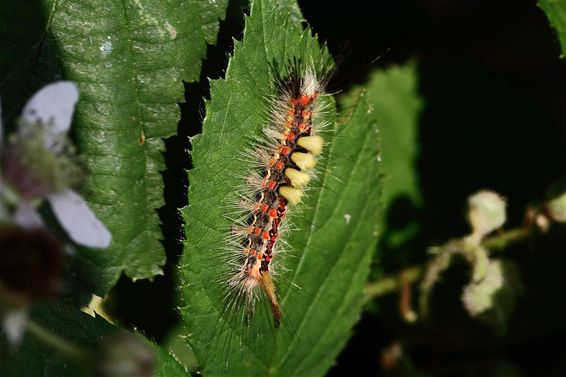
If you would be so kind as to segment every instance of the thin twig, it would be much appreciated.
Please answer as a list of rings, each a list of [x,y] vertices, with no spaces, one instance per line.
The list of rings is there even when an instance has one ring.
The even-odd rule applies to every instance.
[[[366,299],[369,300],[397,291],[400,283],[400,278],[402,275],[407,283],[412,283],[416,281],[421,277],[423,270],[422,266],[413,266],[402,270],[398,273],[394,275],[386,276],[374,282],[368,283],[365,289],[366,295]]]
[[[423,274],[424,266],[417,265],[403,269],[396,274],[385,276],[373,282],[368,283],[365,288],[366,300],[370,300],[398,291],[400,286],[400,277],[402,276],[406,283],[410,284],[415,282],[420,279]],[[532,228],[521,227],[501,232],[485,239],[481,245],[489,250],[499,250],[503,249],[512,243],[520,241],[526,238],[531,234]]]

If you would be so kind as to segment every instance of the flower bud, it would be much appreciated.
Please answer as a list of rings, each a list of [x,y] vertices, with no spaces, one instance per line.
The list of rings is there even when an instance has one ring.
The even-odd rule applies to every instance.
[[[562,222],[566,222],[566,190],[562,194],[557,196],[550,200],[546,204],[546,210],[550,218],[554,221],[564,223]]]
[[[524,291],[520,277],[520,273],[517,266],[511,260],[497,259],[495,260],[490,260],[484,279],[478,282],[471,281],[463,290],[462,299],[463,304],[469,315],[480,321],[492,325],[495,332],[501,334],[505,329],[512,313],[517,299]]]
[[[506,201],[498,194],[492,191],[484,190],[476,193],[468,198],[468,219],[472,229],[472,237],[478,241],[481,241],[487,234],[500,227],[506,222]]]
[[[504,281],[502,266],[500,261],[496,260],[497,261],[490,261],[483,279],[478,282],[472,282],[464,288],[462,299],[465,308],[471,316],[476,316],[492,308],[494,304],[494,295],[503,287]]]

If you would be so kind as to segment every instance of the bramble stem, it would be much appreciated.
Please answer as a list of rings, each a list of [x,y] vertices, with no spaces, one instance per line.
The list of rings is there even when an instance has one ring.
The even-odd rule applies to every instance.
[[[407,283],[412,283],[418,280],[422,276],[423,270],[423,266],[413,266],[404,269],[394,275],[386,276],[375,281],[367,284],[365,290],[367,300],[371,300],[377,297],[379,297],[398,290],[401,280],[401,276]]]
[[[522,240],[528,237],[531,233],[531,229],[521,227],[502,232],[486,239],[482,242],[482,246],[489,250],[499,250],[503,249],[511,244]]]
[[[413,283],[421,278],[425,267],[419,265],[406,268],[392,275],[385,276],[373,282],[368,283],[365,288],[366,297],[366,301],[374,299],[399,290],[402,276],[406,283]],[[501,232],[485,239],[481,244],[484,247],[489,250],[499,250],[503,249],[512,243],[520,241],[528,237],[531,233],[531,229],[522,227]]]
[[[27,325],[27,330],[44,343],[66,356],[78,362],[82,362],[90,360],[92,355],[90,351],[76,345],[46,329],[36,322],[32,320],[28,320]]]

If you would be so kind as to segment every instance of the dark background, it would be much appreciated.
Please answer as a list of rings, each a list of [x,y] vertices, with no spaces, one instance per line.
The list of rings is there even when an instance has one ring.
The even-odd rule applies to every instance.
[[[566,110],[566,63],[558,59],[560,52],[558,42],[545,17],[534,1],[519,0],[479,1],[431,0],[332,2],[322,0],[299,2],[309,24],[329,46],[334,55],[343,59],[331,86],[346,91],[351,85],[364,83],[370,70],[416,59],[419,77],[418,90],[425,103],[419,121],[420,152],[416,162],[424,205],[418,208],[405,198],[396,198],[387,211],[388,227],[402,229],[407,222],[417,220],[421,225],[421,232],[397,250],[380,249],[378,270],[392,273],[405,266],[425,261],[426,247],[466,233],[467,227],[462,214],[467,196],[478,189],[489,188],[498,191],[509,200],[509,227],[521,225],[526,205],[543,199],[548,186],[565,172]],[[389,295],[370,305],[355,329],[353,337],[338,359],[329,376],[361,375],[366,376],[566,376],[566,302],[564,293],[566,264],[564,229],[555,228],[548,234],[507,249],[504,254],[518,263],[525,288],[505,331],[471,320],[461,307],[459,295],[466,276],[464,269],[455,268],[448,273],[433,297],[433,315],[430,321],[416,325],[404,324],[397,311],[397,295]],[[209,48],[201,83],[187,85],[187,104],[181,104],[180,136],[167,140],[166,206],[161,212],[165,229],[175,229],[180,222],[174,209],[186,204],[184,170],[191,165],[183,156],[186,136],[198,133],[202,114],[202,97],[208,96],[207,77],[221,77],[231,48],[231,37],[241,37],[243,1],[231,1],[227,19],[221,25],[218,46]],[[178,319],[174,309],[174,265],[181,251],[179,243],[182,234],[169,231],[165,241],[169,258],[165,277],[156,277],[154,282],[131,282],[123,277],[111,294],[117,306],[111,308],[125,324],[138,327],[148,336],[161,342]],[[401,344],[402,356],[387,369],[381,361],[385,350],[393,343]]]
[[[363,82],[368,71],[376,66],[399,64],[416,57],[418,62],[419,90],[425,104],[419,123],[420,152],[416,162],[424,206],[416,209],[403,198],[397,198],[388,209],[389,226],[401,228],[412,218],[419,218],[423,231],[406,246],[396,250],[380,249],[381,268],[389,272],[426,258],[426,247],[466,233],[467,227],[462,216],[466,197],[478,189],[491,188],[508,198],[510,227],[520,225],[527,204],[540,200],[551,183],[565,172],[566,110],[566,65],[558,59],[560,52],[558,42],[545,17],[534,1],[479,1],[421,0],[417,1],[385,1],[329,6],[323,1],[302,2],[305,18],[337,54],[345,43],[351,45],[351,52],[342,63],[338,79],[345,81],[354,74],[356,82]],[[376,309],[368,311],[355,329],[355,334],[329,376],[351,375],[356,368],[364,375],[413,376],[566,376],[566,328],[564,324],[566,305],[561,287],[566,283],[563,272],[566,265],[563,231],[556,230],[547,236],[535,238],[508,250],[503,254],[518,262],[526,294],[519,300],[505,332],[470,319],[461,307],[459,296],[467,275],[456,268],[447,275],[433,298],[433,315],[429,322],[416,325],[404,324],[398,315],[396,295],[379,300]],[[404,354],[388,372],[384,370],[381,360],[384,348],[395,342],[401,343]],[[380,57],[374,65],[367,66],[375,57]]]

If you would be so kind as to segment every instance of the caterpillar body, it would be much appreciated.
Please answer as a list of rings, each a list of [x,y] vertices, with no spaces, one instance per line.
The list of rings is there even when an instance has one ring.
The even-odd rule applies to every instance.
[[[300,203],[307,187],[314,175],[318,156],[323,152],[324,140],[318,133],[325,125],[320,116],[325,107],[320,97],[324,95],[325,79],[320,79],[313,68],[307,68],[302,74],[296,66],[287,77],[277,81],[277,95],[271,100],[269,124],[263,129],[264,136],[258,141],[251,154],[256,158],[256,165],[246,179],[246,189],[239,204],[239,217],[232,229],[231,246],[235,253],[234,274],[229,280],[229,286],[239,302],[243,302],[248,316],[252,315],[256,301],[262,292],[270,304],[275,328],[279,327],[283,316],[274,279],[276,275],[277,257],[282,236],[289,227],[286,220],[287,212]]]

